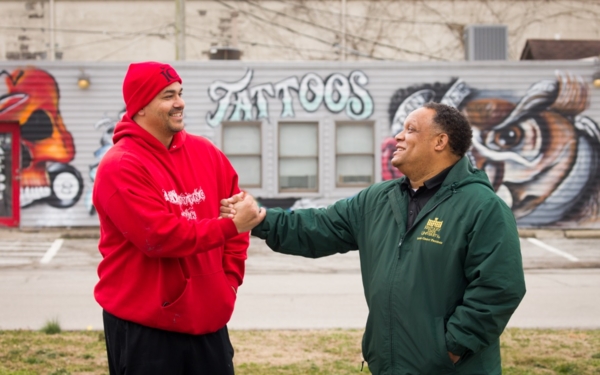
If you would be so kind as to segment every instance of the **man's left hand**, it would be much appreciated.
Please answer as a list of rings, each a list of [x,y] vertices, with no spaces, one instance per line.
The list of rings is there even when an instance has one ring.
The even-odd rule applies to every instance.
[[[226,199],[222,199],[220,202],[221,206],[220,207],[220,214],[219,218],[229,218],[233,219],[236,212],[234,208],[234,204],[238,202],[243,200],[246,194],[243,191],[231,197]]]

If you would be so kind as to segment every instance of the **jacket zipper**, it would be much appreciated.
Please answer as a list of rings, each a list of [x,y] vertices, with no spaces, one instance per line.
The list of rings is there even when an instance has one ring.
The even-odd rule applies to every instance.
[[[394,372],[393,347],[393,338],[391,320],[391,314],[390,312],[389,317],[390,337],[389,335],[390,343],[390,367]],[[425,216],[437,208],[440,204],[444,202],[452,196],[456,191],[455,187],[456,183],[454,183],[450,186],[452,190],[450,194],[445,197],[433,207],[424,214],[423,217]],[[417,223],[416,221],[405,233],[400,240],[398,246],[398,260],[400,261],[401,257],[401,253],[400,249],[403,242],[407,235],[415,226]],[[388,306],[391,306],[392,294],[392,288],[390,285],[388,302]],[[396,272],[392,276],[391,284],[392,286],[395,278]],[[396,265],[396,269],[399,265],[399,261]]]

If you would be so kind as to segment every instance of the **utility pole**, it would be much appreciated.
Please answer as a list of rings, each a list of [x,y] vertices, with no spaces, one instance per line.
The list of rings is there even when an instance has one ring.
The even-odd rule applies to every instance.
[[[185,45],[185,29],[186,31],[185,22],[185,0],[175,0],[176,6],[175,28],[176,32],[176,60],[186,60]]]
[[[341,26],[342,30],[341,45],[342,52],[341,57],[342,55],[342,61],[346,61],[346,0],[342,0],[341,3],[342,10],[341,13]]]
[[[49,32],[50,36],[49,41],[49,54],[48,58],[50,61],[54,61],[56,56],[55,45],[56,41],[55,40],[55,5],[54,0],[49,0],[49,11],[50,15],[49,20],[50,25],[49,28]]]
[[[236,48],[238,48],[238,12],[236,11],[231,13],[231,47]]]

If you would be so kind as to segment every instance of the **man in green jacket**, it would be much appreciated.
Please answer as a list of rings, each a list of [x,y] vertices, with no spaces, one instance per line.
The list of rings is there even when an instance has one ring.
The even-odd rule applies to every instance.
[[[439,103],[428,103],[407,116],[403,129],[396,137],[397,145],[392,162],[406,177],[375,184],[352,197],[322,209],[301,209],[289,212],[279,209],[269,209],[264,220],[251,233],[265,240],[269,247],[278,252],[315,258],[359,249],[363,285],[369,312],[362,344],[362,353],[372,373],[378,375],[501,374],[499,337],[525,294],[525,286],[517,227],[512,212],[494,192],[485,172],[473,168],[465,154],[471,145],[472,131],[465,117],[454,108]],[[252,197],[239,195],[222,202],[222,217],[230,217],[252,205]]]

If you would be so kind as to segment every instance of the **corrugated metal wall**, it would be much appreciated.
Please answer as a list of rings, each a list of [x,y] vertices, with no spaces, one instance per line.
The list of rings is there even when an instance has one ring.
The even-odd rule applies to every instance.
[[[391,101],[394,108],[411,93],[427,87],[441,95],[448,92],[452,78],[460,79],[471,95],[458,101],[462,108],[474,103],[471,116],[482,116],[481,109],[512,102],[504,116],[518,112],[514,105],[521,101],[529,103],[526,110],[537,125],[525,124],[536,129],[516,127],[516,131],[534,131],[538,139],[528,146],[534,150],[498,149],[481,141],[478,159],[498,181],[499,193],[510,197],[521,226],[600,227],[597,210],[598,170],[598,139],[594,140],[593,128],[600,122],[600,91],[589,84],[595,68],[592,61],[512,62],[402,63],[343,63],[319,62],[293,63],[249,63],[229,62],[173,63],[183,79],[187,131],[206,136],[221,146],[221,126],[209,126],[207,119],[216,114],[219,103],[208,96],[211,85],[215,88],[219,81],[233,84],[242,80],[250,69],[253,75],[245,87],[250,90],[259,85],[275,85],[289,78],[302,82],[303,78],[311,72],[323,80],[337,73],[348,78],[352,72],[363,72],[369,83],[361,84],[373,101],[373,113],[364,120],[374,122],[377,129],[375,175],[377,181],[390,176],[381,163],[385,140],[393,133],[389,109]],[[97,216],[89,210],[88,195],[91,189],[90,167],[99,161],[94,152],[101,148],[101,139],[106,129],[118,119],[123,108],[121,85],[128,63],[66,63],[34,62],[32,68],[46,72],[56,80],[60,94],[58,108],[66,129],[74,139],[75,157],[67,163],[80,172],[83,182],[81,197],[72,207],[53,207],[42,199],[34,200],[21,209],[21,227],[68,226],[98,226]],[[278,193],[277,177],[277,125],[279,121],[310,121],[319,123],[319,192],[302,195],[313,200],[315,205],[355,194],[359,189],[335,187],[335,122],[353,120],[346,110],[334,114],[322,103],[315,112],[306,111],[300,103],[297,91],[290,90],[294,115],[281,118],[284,107],[281,97],[265,95],[268,117],[259,119],[257,103],[250,98],[252,109],[251,120],[262,122],[263,181],[262,188],[249,189],[254,195],[266,198],[297,196],[291,193]],[[26,69],[32,62],[0,62],[0,70],[7,81],[0,80],[0,95],[7,95],[20,90],[19,82],[13,87],[8,83],[8,75]],[[506,124],[496,129],[499,122],[480,125],[505,143],[503,131],[513,125]],[[91,78],[91,86],[86,91],[77,87],[77,78],[83,71]],[[549,99],[552,95],[544,92],[551,82],[563,89],[557,98]],[[552,146],[575,151],[573,155],[551,155]],[[233,96],[222,121],[229,120],[237,97]],[[541,106],[532,105],[536,98],[551,101]],[[579,157],[579,163],[562,162],[569,158]],[[521,159],[529,156],[538,151],[537,159]],[[554,162],[543,163],[544,158],[553,158]],[[570,205],[570,210],[560,209]]]

